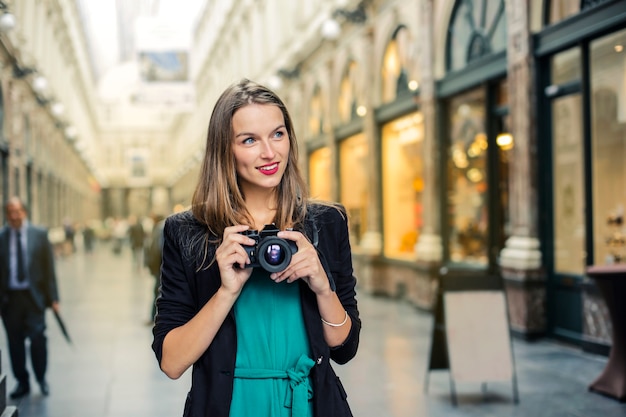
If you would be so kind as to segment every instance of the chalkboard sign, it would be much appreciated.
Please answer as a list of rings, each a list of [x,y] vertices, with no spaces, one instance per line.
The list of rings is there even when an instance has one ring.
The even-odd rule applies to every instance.
[[[444,303],[446,322],[446,336],[451,376],[455,382],[511,381],[513,377],[512,353],[506,308],[506,302],[503,292],[499,291],[458,291],[444,293]]]
[[[439,279],[439,288],[434,306],[433,315],[434,319],[429,360],[424,387],[424,392],[428,391],[429,373],[433,370],[450,370],[450,387],[452,403],[456,405],[455,382],[475,382],[482,383],[483,393],[487,382],[504,381],[512,381],[514,402],[518,404],[518,395],[513,353],[508,321],[507,303],[501,278],[487,275],[480,277],[447,276],[443,274]]]

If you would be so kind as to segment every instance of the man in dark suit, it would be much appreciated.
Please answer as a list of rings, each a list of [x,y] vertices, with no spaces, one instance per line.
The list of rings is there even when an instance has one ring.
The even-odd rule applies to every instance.
[[[30,339],[30,353],[32,369],[43,395],[49,395],[49,388],[45,378],[47,363],[47,345],[45,315],[46,308],[50,307],[57,312],[59,311],[58,295],[52,247],[48,239],[47,230],[30,224],[27,219],[27,210],[19,197],[11,197],[5,206],[8,225],[0,229],[0,309],[7,336],[11,366],[18,385],[10,395],[13,400],[30,394],[30,378],[26,366],[26,338]]]

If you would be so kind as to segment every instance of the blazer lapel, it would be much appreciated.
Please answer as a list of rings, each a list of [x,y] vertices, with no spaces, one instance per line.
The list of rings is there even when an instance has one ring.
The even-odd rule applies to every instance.
[[[4,260],[1,267],[2,271],[1,276],[8,280],[9,272],[9,259],[10,255],[9,246],[9,228],[6,226],[0,229],[0,258]]]

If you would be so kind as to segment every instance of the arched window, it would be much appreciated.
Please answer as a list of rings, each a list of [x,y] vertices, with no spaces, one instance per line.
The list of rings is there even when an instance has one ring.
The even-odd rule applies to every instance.
[[[309,108],[309,121],[308,125],[310,136],[315,137],[321,135],[323,132],[323,125],[322,96],[320,87],[316,86],[310,101]]]
[[[355,61],[350,60],[347,64],[343,74],[340,86],[338,109],[340,119],[342,123],[348,123],[356,117],[357,100],[356,93],[356,75],[357,65]]]
[[[410,72],[418,66],[411,64],[415,56],[414,44],[410,33],[407,27],[403,25],[399,25],[394,32],[390,41],[387,46],[383,59],[382,72],[382,92],[383,102],[387,103],[393,101],[399,96],[408,93],[417,89],[417,81]]]
[[[448,51],[446,67],[448,71],[455,71],[463,68],[473,62],[489,55],[504,51],[506,47],[506,27],[505,0],[458,0],[455,6],[450,25],[448,40]]]

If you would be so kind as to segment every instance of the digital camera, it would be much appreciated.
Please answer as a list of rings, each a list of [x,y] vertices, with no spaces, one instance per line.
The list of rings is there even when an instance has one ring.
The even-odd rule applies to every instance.
[[[239,233],[255,240],[256,244],[251,246],[242,244],[252,262],[245,267],[261,267],[269,272],[279,272],[285,270],[291,261],[292,255],[297,252],[297,246],[294,241],[283,239],[276,236],[279,230],[274,224],[267,224],[260,232],[256,230],[247,230]]]

